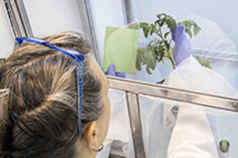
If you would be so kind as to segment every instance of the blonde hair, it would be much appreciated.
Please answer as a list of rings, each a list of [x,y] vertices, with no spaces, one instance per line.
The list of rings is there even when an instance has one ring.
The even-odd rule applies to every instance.
[[[77,98],[78,100],[76,73],[76,62],[70,57],[62,53],[43,46],[31,43],[27,43],[14,50],[1,67],[0,72],[0,88],[7,88],[10,90],[8,96],[3,97],[0,101],[0,158],[14,157],[35,158],[44,158],[48,157],[53,158],[74,157],[75,144],[79,137],[77,112],[78,106]],[[62,47],[70,47],[76,49],[85,55],[84,68],[84,95],[83,102],[82,123],[84,127],[91,122],[97,120],[103,112],[103,106],[101,98],[101,81],[93,74],[94,70],[91,69],[90,62],[92,59],[92,50],[87,39],[84,35],[74,32],[66,32],[46,37],[45,39]],[[16,119],[10,117],[14,112]]]

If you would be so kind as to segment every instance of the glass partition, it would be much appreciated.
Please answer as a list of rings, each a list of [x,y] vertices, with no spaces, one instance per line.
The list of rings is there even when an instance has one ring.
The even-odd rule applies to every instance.
[[[234,0],[230,0],[227,2],[211,0],[209,1],[204,0],[200,1],[182,0],[178,1],[174,0],[137,0],[139,1],[130,0],[130,6],[122,1],[116,1],[112,4],[111,2],[99,3],[95,1],[90,1],[93,16],[94,26],[96,33],[101,63],[103,61],[103,57],[105,53],[105,31],[107,26],[126,28],[128,27],[128,17],[138,23],[145,22],[150,24],[155,22],[157,19],[156,15],[164,13],[173,17],[178,23],[189,19],[194,20],[201,30],[196,37],[191,38],[187,36],[192,46],[192,53],[202,64],[207,65],[213,70],[218,73],[224,78],[236,89],[238,89],[238,83],[236,82],[238,75],[236,68],[238,58],[237,53],[238,34],[237,32],[238,24],[235,19],[234,21],[237,10],[233,7],[238,3]],[[126,77],[132,79],[155,83],[167,79],[173,69],[170,61],[165,59],[164,63],[157,61],[153,71],[151,68],[151,73],[150,75],[146,69],[146,65],[142,66],[141,70],[136,69],[135,74],[127,74]],[[156,34],[145,38],[142,30],[140,28],[140,35],[137,47],[142,48],[146,47],[152,39],[157,38]],[[168,29],[162,29],[164,34]],[[172,41],[171,46],[172,48],[174,46]],[[169,40],[170,35],[166,36]],[[120,39],[115,42],[119,43]]]
[[[74,0],[69,2],[65,0],[58,1],[54,0],[47,1],[45,0],[34,3],[28,0],[19,1],[19,4],[24,4],[26,13],[34,36],[42,37],[51,34],[62,31],[72,30],[79,31],[85,30],[83,25],[89,25],[88,28],[92,34],[94,50],[99,63],[104,67],[105,48],[106,32],[106,27],[128,28],[133,22],[138,24],[144,22],[151,24],[158,20],[157,15],[163,13],[171,16],[178,22],[191,19],[195,21],[201,29],[195,38],[193,28],[191,28],[192,38],[187,36],[192,46],[192,54],[199,60],[202,65],[210,66],[213,71],[219,74],[233,86],[237,91],[238,87],[237,79],[238,73],[236,69],[238,57],[237,52],[238,34],[236,30],[238,23],[234,20],[237,10],[233,7],[237,6],[236,0],[230,0],[226,2],[211,0],[208,1],[204,0],[182,0],[178,1],[174,0],[118,0],[112,2],[108,0],[100,1],[93,0],[89,2],[84,0]],[[127,42],[130,35],[124,31],[119,32],[120,38],[116,38],[108,45],[113,48],[108,48],[110,52],[115,51],[114,58],[122,60],[129,61],[129,65],[136,66],[135,71],[126,74],[126,78],[155,83],[163,83],[163,81],[171,77],[169,76],[173,69],[170,60],[164,58],[163,62],[155,61],[153,56],[154,52],[150,54],[146,52],[142,58],[151,59],[146,65],[141,64],[141,70],[135,62],[139,61],[137,54],[140,51],[135,48],[144,48],[149,44],[152,39],[158,39],[158,36],[154,35],[145,38],[142,29],[140,28],[139,40],[132,38],[131,41]],[[132,43],[133,54],[129,57],[125,52],[130,49],[126,46],[128,43]],[[166,27],[160,31],[164,33],[169,30]],[[172,39],[170,34],[166,37],[168,41]],[[88,18],[89,23],[85,21],[82,17]],[[147,65],[153,68],[147,70]],[[127,64],[122,62],[120,67]],[[171,48],[175,45],[171,42]],[[132,60],[126,60],[129,58],[135,58]],[[195,79],[199,82],[199,79]],[[127,69],[122,69],[126,71]]]
[[[217,72],[221,75],[226,79],[237,89],[238,87],[237,79],[238,75],[237,69],[237,61],[238,32],[237,30],[238,26],[238,22],[234,19],[238,11],[234,8],[237,6],[238,2],[234,0],[225,1],[205,0],[182,0],[178,1],[174,0],[150,0],[146,1],[142,0],[135,1],[136,8],[135,12],[136,12],[138,22],[146,22],[151,23],[157,20],[156,15],[161,13],[165,13],[174,17],[176,21],[182,21],[190,19],[194,20],[201,28],[201,30],[196,37],[189,38],[192,46],[193,55],[209,61],[211,66],[213,70]],[[168,73],[168,67],[165,67],[162,63],[158,65],[161,74]],[[141,36],[140,40],[141,46],[148,44],[148,40]],[[157,69],[155,73],[159,73]]]
[[[236,123],[238,119],[238,115],[237,98],[233,98],[229,97],[191,91],[160,85],[146,83],[109,77],[109,87],[116,90],[109,90],[109,97],[111,101],[112,113],[108,136],[106,142],[110,140],[112,143],[108,146],[113,154],[122,157],[150,158],[183,157],[201,157],[222,158],[228,155],[235,158],[237,154],[236,148],[237,142],[236,131],[237,133]],[[100,154],[98,158],[102,157]]]
[[[235,158],[237,154],[238,139],[236,135],[238,128],[236,129],[238,97],[237,67],[238,23],[234,20],[237,12],[236,7],[238,3],[234,0],[224,1],[206,0],[136,0],[124,0],[112,1],[108,0],[100,1],[93,0],[87,3],[90,7],[90,12],[87,12],[90,21],[89,26],[95,33],[94,39],[98,45],[99,59],[102,68],[105,52],[106,27],[110,27],[125,28],[129,29],[129,22],[142,23],[140,22],[153,23],[157,20],[156,15],[164,13],[174,18],[177,22],[190,19],[194,20],[201,30],[196,37],[191,37],[187,36],[192,46],[192,53],[197,59],[193,58],[182,67],[177,67],[174,71],[169,59],[164,59],[164,63],[156,61],[154,68],[147,70],[145,65],[141,65],[141,71],[137,67],[134,74],[126,74],[127,79],[139,80],[144,82],[136,83],[136,81],[115,79],[121,81],[117,82],[110,78],[110,88],[120,90],[116,91],[110,90],[109,93],[112,106],[111,120],[108,138],[105,146],[108,153],[112,152],[123,157],[153,158],[160,157],[177,156],[178,151],[187,151],[186,147],[190,147],[192,153],[197,153],[197,149],[212,155],[211,157],[224,157],[225,154]],[[82,26],[83,20],[81,19],[79,7],[85,1],[81,0],[69,2],[65,0],[39,1],[36,4],[29,0],[25,0],[24,2],[34,35],[41,36],[68,29],[79,31],[82,30]],[[131,41],[127,42],[128,38],[123,39],[123,36],[130,35],[137,35],[137,32],[119,31],[114,38],[114,42],[110,40],[108,51],[116,50],[122,47],[122,51],[115,51],[114,56],[123,59],[133,58],[133,62],[137,61],[138,48],[145,48],[153,38],[158,38],[154,35],[145,38],[142,30],[138,29],[140,34],[138,39],[133,37]],[[221,153],[219,144],[221,140],[227,140],[230,145],[227,153]],[[129,43],[134,43],[132,48],[136,53],[131,56],[123,56],[128,49],[124,46]],[[204,142],[193,149],[189,144],[203,140],[205,138]],[[210,68],[201,67],[197,60],[206,65],[210,65]],[[160,31],[164,33],[169,30],[165,28]],[[62,18],[57,18],[62,15],[62,11],[66,12]],[[150,58],[150,55],[145,55],[144,59]],[[171,41],[171,34],[166,37]],[[121,63],[122,68],[126,63]],[[175,46],[172,41],[171,47]],[[161,87],[161,82],[165,85]],[[188,133],[183,137],[183,133]],[[112,46],[116,43],[116,47]],[[185,146],[182,146],[186,141]]]
[[[141,119],[146,153],[148,158],[156,158],[179,157],[206,157],[204,156],[222,158],[228,156],[231,158],[235,158],[238,153],[236,149],[238,145],[238,138],[237,134],[238,130],[236,126],[238,119],[238,113],[230,112],[215,109],[199,107],[193,104],[184,103],[141,95],[140,99]],[[228,141],[230,145],[227,152],[223,152],[219,143],[223,140]]]

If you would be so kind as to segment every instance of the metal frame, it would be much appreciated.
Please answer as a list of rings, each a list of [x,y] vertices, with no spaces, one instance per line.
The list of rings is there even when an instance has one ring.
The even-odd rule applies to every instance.
[[[138,94],[132,92],[128,92],[127,90],[126,94],[128,109],[129,114],[132,138],[134,146],[135,156],[135,158],[144,158],[146,157],[144,147],[143,136],[142,129],[140,112],[139,99]]]
[[[188,103],[192,104],[196,106],[200,106],[209,108],[225,110],[226,111],[230,111],[238,113],[238,99],[215,95],[198,92],[191,91],[180,89],[178,89],[166,86],[148,83],[123,79],[112,77],[108,77],[109,81],[109,87],[112,89],[121,90],[126,92],[128,110],[129,114],[131,129],[132,136],[133,140],[133,145],[135,153],[135,158],[146,158],[144,147],[143,137],[142,132],[142,127],[140,117],[140,108],[138,100],[138,95],[144,95],[159,98],[166,100],[170,100],[175,101],[179,104],[180,103]]]
[[[201,106],[212,108],[219,109],[227,111],[238,112],[238,99],[234,98],[230,98],[222,96],[209,94],[198,92],[174,88],[166,86],[136,81],[131,80],[108,77],[110,82],[109,83],[110,88],[138,94],[146,95],[158,98],[161,98],[170,100],[178,102],[188,103]]]
[[[96,59],[101,66],[102,64],[101,60],[100,62],[98,47],[96,39],[96,35],[95,31],[94,26],[92,15],[91,9],[90,2],[89,0],[78,0],[79,9],[82,22],[83,27],[83,31],[85,32],[89,35],[94,52]]]
[[[9,18],[12,29],[15,37],[22,37],[29,36],[33,36],[33,34],[28,17],[26,11],[23,1],[24,0],[3,0],[6,11]]]
[[[135,19],[134,18],[133,8],[132,1],[130,0],[122,0],[123,10],[124,14],[125,24],[127,25],[133,22],[134,22]]]

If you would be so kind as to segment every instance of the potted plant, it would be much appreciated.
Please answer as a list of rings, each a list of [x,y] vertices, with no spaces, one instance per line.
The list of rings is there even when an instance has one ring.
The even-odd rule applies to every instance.
[[[136,63],[136,69],[140,71],[141,71],[141,66],[146,65],[146,70],[148,74],[151,74],[151,70],[154,70],[157,62],[163,62],[165,65],[165,59],[169,59],[171,64],[174,70],[176,66],[175,63],[173,56],[173,46],[172,48],[173,41],[171,37],[171,34],[170,29],[176,29],[177,24],[178,25],[183,25],[185,28],[185,33],[189,35],[191,39],[194,35],[194,37],[200,32],[201,28],[197,25],[195,21],[189,19],[182,22],[176,22],[174,18],[164,13],[162,13],[157,15],[157,19],[154,23],[150,23],[142,22],[138,24],[131,26],[135,28],[135,26],[139,29],[142,29],[145,38],[149,38],[147,37],[156,35],[155,36],[157,37],[153,39],[143,48],[138,48],[138,51]],[[206,67],[211,68],[208,60],[197,57],[196,58],[200,63],[202,65]],[[162,28],[164,28],[168,31],[162,31]]]

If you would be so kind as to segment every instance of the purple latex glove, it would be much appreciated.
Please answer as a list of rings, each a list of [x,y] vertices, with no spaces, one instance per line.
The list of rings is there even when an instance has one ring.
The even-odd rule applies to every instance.
[[[114,65],[110,65],[107,72],[104,73],[107,75],[112,76],[116,77],[114,76],[118,77],[125,78],[125,73],[123,72],[116,72],[115,67]]]
[[[183,32],[184,30],[184,26],[180,25],[181,26],[177,26],[175,30],[173,32],[171,28],[172,35],[172,38],[175,43],[174,52],[174,58],[176,65],[179,65],[182,61],[190,56],[192,51],[190,42],[189,42],[187,38]]]

